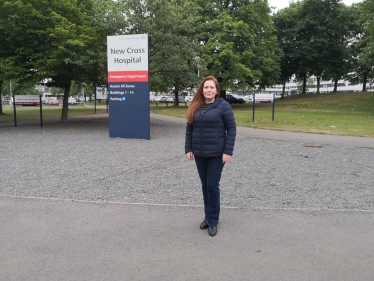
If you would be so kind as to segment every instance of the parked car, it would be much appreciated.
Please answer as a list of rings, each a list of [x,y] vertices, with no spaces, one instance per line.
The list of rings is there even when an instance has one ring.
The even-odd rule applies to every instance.
[[[71,105],[76,105],[77,104],[76,99],[71,97],[71,98],[68,99],[68,104]]]
[[[3,105],[4,103],[4,105],[8,105],[12,104],[12,99],[14,99],[8,96],[4,96],[6,97],[3,97],[4,101]]]
[[[162,96],[159,101],[161,103],[174,103],[174,98],[170,96]]]
[[[154,96],[152,101],[155,102],[160,102],[160,99],[164,96],[158,95],[156,96]]]
[[[161,100],[162,99],[166,97],[167,96],[161,95],[157,96],[155,96],[154,101],[156,102],[160,102]]]
[[[185,102],[191,102],[193,98],[193,95],[187,95],[185,98]]]
[[[182,95],[178,95],[178,99],[179,103],[185,103],[185,99]]]
[[[226,101],[230,104],[244,104],[244,99],[235,94],[227,94],[226,97]]]
[[[253,102],[253,96],[252,95],[248,95],[246,96],[242,96],[243,100],[244,98],[245,103],[248,103]]]
[[[53,106],[51,105],[59,106],[59,100],[56,98],[49,98],[47,99],[46,99],[48,103],[48,105]]]

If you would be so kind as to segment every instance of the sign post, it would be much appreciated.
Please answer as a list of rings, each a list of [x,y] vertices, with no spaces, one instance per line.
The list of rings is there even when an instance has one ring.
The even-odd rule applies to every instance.
[[[136,34],[138,35],[107,36],[108,66],[108,89],[109,111],[109,136],[114,138],[118,137],[125,138],[150,139],[150,116],[149,93],[149,57],[148,44],[149,38],[147,34]]]
[[[252,122],[256,121],[255,120],[255,103],[272,103],[272,121],[274,121],[275,102],[275,95],[273,94],[253,94],[253,107]]]
[[[40,112],[40,126],[43,127],[43,121],[42,106],[42,97],[43,96],[39,95]]]
[[[275,107],[275,94],[273,94],[272,110],[272,121],[274,121],[274,117]]]

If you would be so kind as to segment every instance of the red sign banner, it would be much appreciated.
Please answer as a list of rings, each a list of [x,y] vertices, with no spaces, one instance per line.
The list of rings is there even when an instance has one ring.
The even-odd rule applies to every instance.
[[[148,76],[149,76],[148,71],[109,71],[108,74],[108,82],[147,82],[149,81]]]

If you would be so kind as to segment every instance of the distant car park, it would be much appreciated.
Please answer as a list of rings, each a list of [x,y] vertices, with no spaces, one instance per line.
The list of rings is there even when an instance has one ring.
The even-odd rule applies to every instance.
[[[175,95],[171,94],[172,95],[150,95],[150,102],[163,103],[174,103],[175,99]],[[185,97],[182,95],[178,95],[178,99],[179,103],[186,103]]]

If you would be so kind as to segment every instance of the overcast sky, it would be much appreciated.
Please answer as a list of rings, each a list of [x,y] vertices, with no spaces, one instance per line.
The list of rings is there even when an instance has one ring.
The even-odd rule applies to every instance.
[[[288,7],[291,0],[268,0],[269,6],[272,7],[272,6],[276,7],[275,11],[276,11],[283,8]],[[356,3],[363,2],[363,0],[343,0],[342,2],[348,6],[352,4],[352,3]],[[294,1],[297,2],[296,0]]]

